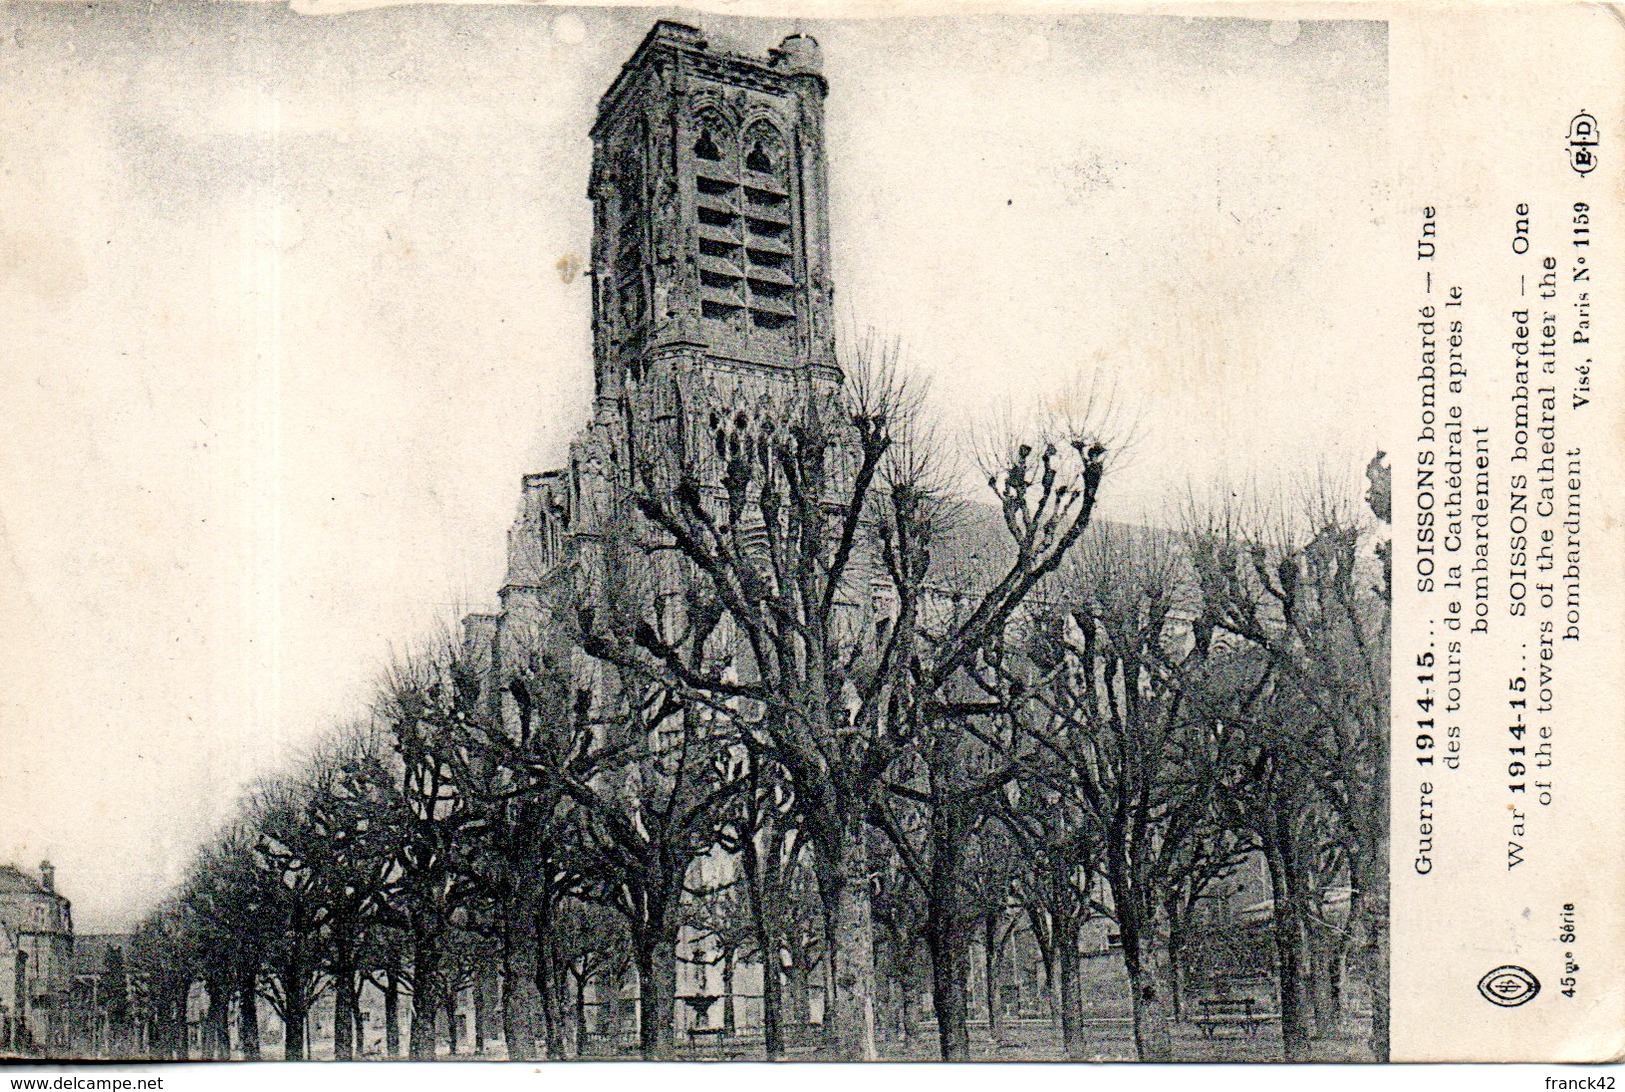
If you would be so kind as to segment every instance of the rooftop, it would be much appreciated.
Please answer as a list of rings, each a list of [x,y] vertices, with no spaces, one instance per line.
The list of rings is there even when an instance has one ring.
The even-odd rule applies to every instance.
[[[0,865],[0,894],[44,894],[48,893],[39,880],[12,865]]]

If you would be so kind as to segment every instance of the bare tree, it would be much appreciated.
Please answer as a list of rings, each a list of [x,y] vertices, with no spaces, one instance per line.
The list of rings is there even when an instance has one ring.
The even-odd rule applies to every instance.
[[[1381,1059],[1387,1054],[1387,928],[1389,597],[1386,544],[1360,513],[1354,494],[1323,469],[1281,504],[1189,504],[1186,529],[1202,586],[1206,625],[1243,643],[1235,658],[1253,660],[1250,677],[1234,688],[1227,724],[1255,753],[1253,782],[1279,799],[1273,810],[1294,818],[1298,831],[1282,829],[1278,815],[1265,846],[1277,887],[1277,924],[1286,933],[1291,962],[1304,966],[1284,988],[1283,1022],[1289,1001],[1295,1011],[1288,1053],[1307,1051],[1302,1041],[1315,1032],[1309,984],[1308,923],[1321,909],[1303,881],[1315,869],[1318,850],[1311,810],[1318,801],[1331,811],[1347,857],[1362,970],[1373,997],[1372,1052]],[[1380,454],[1372,463],[1369,502],[1380,520],[1387,516],[1387,485]]]
[[[293,776],[263,779],[255,791],[251,811],[257,835],[254,854],[263,879],[261,907],[268,925],[269,943],[261,991],[284,1024],[284,1059],[302,1060],[309,1056],[309,1016],[312,1006],[328,984],[322,956],[322,931],[327,915],[314,862],[323,852],[321,831],[310,810],[307,787]]]
[[[235,1001],[238,1018],[237,1044],[245,1060],[258,1060],[260,1053],[258,1017],[259,979],[269,944],[261,876],[255,851],[258,835],[242,817],[236,818],[198,853],[179,896],[186,908],[208,984],[210,1016],[224,1015],[229,999]],[[229,1056],[229,1031],[221,1044],[222,1056]]]
[[[502,766],[522,774],[521,797],[554,800],[549,830],[566,861],[553,883],[535,899],[537,937],[546,952],[553,916],[565,894],[578,894],[621,912],[630,932],[639,979],[641,1049],[647,1058],[665,1058],[673,1053],[676,953],[680,903],[691,864],[714,843],[719,803],[733,791],[723,781],[731,709],[712,703],[690,701],[664,679],[665,670],[696,671],[705,651],[707,630],[717,619],[694,602],[662,619],[667,638],[657,637],[650,622],[639,619],[627,633],[599,630],[593,607],[581,610],[579,640],[588,652],[620,667],[599,677],[597,688],[577,685],[567,666],[540,656],[511,683],[523,725],[519,742],[488,733]],[[636,618],[641,574],[633,570],[612,585],[607,615]],[[543,958],[537,970],[558,981],[542,989],[549,1028],[561,1028],[562,965]],[[663,649],[659,671],[631,653],[634,647]]]
[[[589,1033],[586,998],[588,987],[596,984],[600,1007],[607,991],[610,1005],[615,1003],[614,989],[630,962],[631,940],[621,916],[608,907],[571,897],[560,907],[554,932],[554,949],[567,977],[573,981],[574,1018],[573,1022],[575,1053],[579,1056],[586,1052]]]
[[[703,591],[700,602],[727,621],[717,656],[683,659],[672,636],[649,624],[636,627],[635,648],[613,643],[613,634],[585,619],[590,651],[623,667],[638,664],[662,679],[669,691],[720,704],[744,699],[762,711],[750,728],[791,777],[824,898],[834,973],[829,1017],[840,1057],[875,1057],[873,937],[866,824],[882,777],[922,724],[914,707],[940,692],[1053,568],[1089,522],[1105,467],[1106,449],[1093,432],[1078,430],[1004,448],[987,475],[1015,547],[1010,567],[921,660],[932,499],[911,471],[930,464],[903,442],[918,397],[895,369],[895,356],[870,342],[847,361],[847,385],[837,390],[807,376],[781,427],[744,445],[718,434],[719,485],[684,458],[670,422],[631,420],[628,500],[639,515],[684,562],[687,582]],[[890,581],[892,601],[880,608],[867,593],[875,578]]]
[[[795,813],[793,787],[787,774],[769,755],[746,743],[730,753],[727,774],[737,789],[721,810],[717,835],[718,846],[735,856],[754,947],[762,966],[764,1050],[769,1061],[786,1055],[784,994],[785,988],[785,955],[791,923],[791,897],[796,875],[802,866],[803,844]]]
[[[570,861],[569,839],[575,831],[564,781],[550,771],[568,764],[590,743],[590,729],[581,723],[567,670],[558,664],[537,633],[509,634],[500,678],[481,664],[477,649],[463,648],[458,667],[481,692],[480,715],[465,717],[453,753],[457,777],[466,786],[471,814],[468,835],[459,846],[459,859],[490,900],[506,985],[502,1002],[504,1036],[510,1060],[533,1059],[540,1039],[549,1058],[563,1058],[565,1037],[560,976],[553,964],[551,928],[559,918],[559,903],[582,887]],[[500,711],[502,692],[513,700],[513,724]]]
[[[138,985],[138,1007],[143,1025],[142,1037],[149,1055],[165,1059],[184,1059],[188,1057],[187,1000],[198,966],[198,953],[193,942],[196,935],[189,925],[187,908],[179,898],[170,897],[141,920],[132,936],[130,960],[132,974]]]
[[[367,934],[383,913],[386,890],[394,865],[390,805],[390,772],[382,740],[366,725],[355,724],[336,731],[309,760],[300,778],[304,801],[301,819],[309,844],[302,849],[313,880],[312,893],[319,904],[321,953],[334,996],[334,1057],[339,1060],[354,1059],[361,1022],[360,991]]]
[[[1015,881],[1018,897],[1040,951],[1066,1058],[1078,1060],[1086,1057],[1087,1043],[1084,1037],[1080,946],[1083,927],[1097,912],[1093,894],[1102,835],[1099,829],[1071,791],[1031,776],[1009,786],[996,800],[999,819],[1021,850],[1022,867]],[[1060,651],[1046,649],[1045,654],[1060,658]]]
[[[442,640],[419,655],[400,658],[387,676],[376,702],[375,715],[389,733],[396,757],[389,808],[393,838],[393,864],[383,902],[391,920],[405,931],[411,951],[412,1018],[409,1051],[412,1060],[434,1060],[437,1050],[436,1015],[450,1006],[442,959],[459,911],[477,891],[477,884],[458,858],[477,816],[457,775],[462,760],[456,751],[478,709],[478,683],[459,667],[451,642]]]
[[[877,933],[875,949],[878,992],[885,1018],[881,1031],[897,1048],[905,1051],[916,1032],[915,1000],[932,987],[926,973],[928,908],[923,886],[918,877],[912,874],[890,836],[871,853],[876,866],[872,901]],[[910,809],[899,816],[899,836],[920,838],[919,824],[923,816],[918,810]]]
[[[574,802],[582,874],[590,879],[584,893],[622,913],[630,933],[639,982],[641,1050],[647,1059],[666,1059],[674,1053],[677,940],[681,923],[680,904],[693,862],[713,844],[716,807],[726,791],[717,775],[720,741],[698,727],[678,721],[683,709],[659,683],[650,683],[627,721],[615,726],[604,745],[581,756],[579,763],[554,770]]]
[[[1163,668],[1170,660],[1193,672],[1200,654],[1185,637],[1182,567],[1170,535],[1113,524],[1089,539],[1055,585],[1053,616],[1038,632],[1062,654],[1044,685],[1029,692],[1048,717],[1029,720],[1026,728],[1053,760],[1035,768],[1035,778],[1067,796],[1098,829],[1099,856],[1095,865],[1111,895],[1101,908],[1117,922],[1129,979],[1137,1050],[1141,1060],[1171,1060],[1174,981],[1167,910],[1170,893],[1216,852],[1228,853],[1209,785],[1190,764],[1188,752],[1201,741],[1184,695]]]

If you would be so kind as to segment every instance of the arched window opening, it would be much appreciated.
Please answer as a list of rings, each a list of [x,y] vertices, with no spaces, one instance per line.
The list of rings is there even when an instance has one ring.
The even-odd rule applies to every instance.
[[[720,161],[721,153],[708,128],[702,131],[694,146],[694,154],[701,159],[714,162]]]
[[[748,169],[763,174],[772,174],[774,170],[774,164],[771,156],[764,146],[764,141],[760,138],[754,141],[751,149],[746,158],[746,165]]]

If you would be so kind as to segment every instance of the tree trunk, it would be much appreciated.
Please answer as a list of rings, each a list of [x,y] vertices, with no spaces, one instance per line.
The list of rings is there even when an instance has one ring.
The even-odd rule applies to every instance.
[[[460,1052],[462,1045],[458,1024],[459,1004],[458,990],[448,981],[442,995],[441,1008],[445,1015],[446,1025],[446,1036],[449,1046],[448,1055],[455,1058]]]
[[[722,977],[723,999],[723,1033],[725,1038],[732,1039],[737,1035],[737,1020],[734,985],[737,950],[730,946],[723,950]]]
[[[640,1046],[644,1060],[669,1060],[675,1057],[674,1030],[676,983],[675,938],[661,935],[641,941],[638,948]]]
[[[472,1042],[473,1051],[476,1056],[482,1056],[486,1053],[488,1032],[487,1025],[489,1017],[490,999],[489,991],[490,977],[485,963],[482,959],[473,976],[471,994],[473,1014]]]
[[[906,984],[901,976],[894,974],[887,974],[884,979],[888,987],[889,1013],[892,1024],[888,1036],[897,1044],[906,1044],[910,1033],[908,1018],[908,1001]]]
[[[1000,944],[1000,934],[1002,922],[1002,912],[996,911],[988,914],[984,920],[983,955],[985,990],[989,1040],[996,1047],[1001,1040],[1003,1019],[1000,991],[1000,969],[1002,964]]]
[[[808,976],[804,953],[797,952],[784,973],[784,1026],[786,1048],[791,1044],[801,1045],[805,1040],[806,1032],[810,1022],[810,1012],[808,990]]]
[[[1343,969],[1345,964],[1345,945],[1341,931],[1316,923],[1309,928],[1311,966],[1311,994],[1316,1032],[1322,1038],[1335,1035],[1342,1022]]]
[[[400,988],[398,971],[391,965],[385,972],[384,1006],[385,1028],[384,1056],[389,1059],[398,1058],[400,1051]]]
[[[1053,926],[1053,941],[1057,991],[1064,1054],[1068,1060],[1083,1060],[1086,1056],[1086,1045],[1083,1026],[1081,959],[1079,952],[1079,927],[1076,922],[1057,916]]]
[[[305,993],[302,972],[292,971],[285,974],[284,989],[285,1026],[284,1031],[284,1060],[303,1060],[307,1057],[308,1013],[308,999]]]
[[[336,961],[333,971],[334,993],[334,1060],[345,1061],[353,1060],[356,1054],[356,1037],[358,1002],[354,969],[349,960]]]
[[[537,1058],[537,1043],[540,1033],[540,997],[537,985],[537,952],[535,924],[530,914],[521,907],[509,905],[502,928],[503,989],[502,994],[502,1020],[508,1060],[529,1061]]]
[[[205,1028],[204,1052],[206,1057],[212,1060],[226,1060],[230,1058],[228,999],[229,990],[224,983],[217,979],[206,979],[208,1006]]]
[[[436,941],[425,929],[414,930],[412,1017],[410,1032],[409,1056],[412,1061],[435,1061],[437,1052],[436,1016],[438,1011],[437,996],[440,989],[440,955]]]
[[[240,971],[237,987],[239,1049],[245,1061],[259,1061],[261,1056],[258,1007],[257,972],[252,966],[246,966]]]
[[[560,994],[559,975],[544,918],[538,915],[537,924],[536,973],[534,981],[540,995],[545,1056],[549,1060],[563,1060],[565,1056],[564,1029],[564,1001]]]
[[[584,966],[583,975],[576,981],[575,1000],[575,1027],[574,1056],[579,1058],[584,1054],[588,1038],[588,1033],[586,1011],[585,990],[591,978],[590,972],[586,971]]]
[[[833,894],[834,909],[828,960],[832,968],[833,998],[826,1001],[825,1023],[831,1025],[838,1058],[845,1060],[875,1060],[878,1056],[875,1039],[875,980],[873,950],[873,926],[866,822],[863,809],[852,809],[841,832],[837,886]]]
[[[1053,916],[1035,901],[1028,904],[1025,909],[1030,930],[1039,953],[1041,976],[1041,992],[1048,1000],[1051,1011],[1053,1027],[1062,1028],[1062,1013],[1057,990],[1057,973],[1055,959],[1055,948],[1051,924]]]
[[[1355,812],[1361,819],[1350,866],[1365,925],[1360,952],[1361,971],[1369,989],[1372,1013],[1369,1046],[1374,1061],[1387,1062],[1390,1056],[1390,837],[1391,783],[1388,774],[1390,768],[1391,724],[1390,691],[1387,685],[1379,685],[1366,722],[1365,736],[1372,742],[1371,773]],[[1379,662],[1386,662],[1387,629],[1385,625]]]
[[[606,1003],[608,1012],[600,1016],[599,1030],[605,1034],[611,1051],[617,1051],[623,1035],[623,1015],[621,999],[626,987],[626,981],[631,969],[627,967],[607,979],[608,994]]]
[[[820,1030],[821,1047],[824,1054],[837,1059],[841,1052],[840,1028],[834,1010],[837,988],[836,982],[837,964],[834,953],[840,946],[838,940],[838,901],[835,896],[839,883],[829,889],[831,893],[825,905],[823,918],[825,931],[824,946],[827,955],[820,963],[822,978],[822,1008]],[[809,1022],[811,1007],[809,998]]]
[[[190,1053],[188,1037],[187,1012],[187,1001],[190,985],[189,981],[184,980],[169,987],[168,993],[162,1002],[163,1021],[164,1026],[160,1036],[165,1045],[165,1056],[180,1060],[188,1059]],[[33,1043],[25,1021],[24,1032],[31,1045],[37,1047],[42,1044]],[[19,1011],[26,1015],[26,1010],[19,1006]]]
[[[1308,964],[1307,934],[1298,896],[1291,881],[1293,871],[1280,844],[1272,841],[1265,850],[1273,887],[1273,932],[1277,953],[1279,998],[1284,1056],[1287,1061],[1305,1061],[1310,1059],[1313,1033],[1312,1004],[1307,982]]]
[[[1371,1025],[1368,1043],[1374,1061],[1387,1061],[1389,1057],[1389,993],[1390,971],[1388,845],[1387,828],[1384,821],[1376,852],[1363,853],[1350,865],[1358,890],[1355,897],[1360,901],[1358,918],[1362,923],[1359,952],[1360,970],[1369,991],[1371,1007]],[[1386,778],[1378,777],[1381,782],[1386,786]],[[1351,927],[1355,920],[1351,914]]]
[[[784,836],[775,828],[766,831],[767,855],[758,854],[755,838],[742,839],[741,862],[746,878],[754,933],[762,968],[762,1013],[765,1055],[768,1060],[780,1059],[785,1055],[780,949],[784,916],[782,874],[778,866],[784,851]]]
[[[969,1061],[969,1045],[966,1004],[966,980],[968,976],[969,955],[962,928],[956,923],[940,923],[931,927],[929,941],[932,964],[932,996],[938,1031],[939,1048],[943,1061]]]
[[[957,800],[950,794],[934,790],[931,820],[931,861],[928,896],[927,936],[932,962],[932,990],[941,1058],[945,1061],[969,1061],[969,1044],[966,1006],[970,954],[959,897],[965,830]],[[934,768],[931,781],[938,779]]]
[[[785,1046],[783,1034],[783,984],[781,976],[782,970],[778,947],[776,943],[762,949],[762,1010],[765,1054],[769,1061],[785,1057]]]
[[[1138,1061],[1162,1063],[1172,1061],[1172,1033],[1169,1006],[1172,976],[1168,961],[1167,946],[1154,922],[1141,923],[1131,914],[1122,914],[1119,926],[1130,985],[1135,1043]]]
[[[1173,1020],[1176,1024],[1184,1020],[1188,973],[1186,967],[1188,952],[1186,946],[1188,934],[1186,925],[1181,922],[1178,905],[1169,905],[1168,912],[1169,929],[1168,936],[1168,955],[1170,978],[1170,1006]]]
[[[1390,1057],[1390,970],[1391,962],[1388,907],[1388,897],[1384,891],[1379,910],[1367,911],[1371,916],[1371,938],[1366,955],[1366,976],[1370,991],[1372,1011],[1369,1047],[1374,1061],[1387,1062]]]

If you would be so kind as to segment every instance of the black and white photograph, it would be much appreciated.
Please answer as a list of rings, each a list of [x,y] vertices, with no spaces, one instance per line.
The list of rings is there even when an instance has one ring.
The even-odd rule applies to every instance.
[[[306,3],[9,3],[0,8],[0,315],[5,319],[0,456],[0,1054],[13,1063],[206,1061],[1379,1062],[1390,1060],[1390,857],[1420,874],[1415,797],[1390,833],[1390,766],[1455,754],[1453,733],[1391,728],[1392,604],[1416,584],[1411,494],[1415,467],[1390,395],[1415,365],[1394,355],[1393,239],[1420,215],[1398,199],[1388,19],[1074,11],[799,18],[673,8]],[[1533,992],[1507,972],[1483,996],[1503,1008]]]

